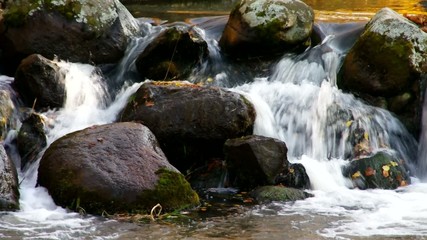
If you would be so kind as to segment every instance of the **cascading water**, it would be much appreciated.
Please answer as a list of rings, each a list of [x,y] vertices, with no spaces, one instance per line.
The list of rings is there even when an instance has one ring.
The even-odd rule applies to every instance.
[[[352,145],[348,142],[353,130],[362,128],[369,139],[369,148],[374,151],[387,147],[393,149],[408,162],[415,159],[417,143],[394,116],[387,111],[364,104],[351,95],[341,92],[336,86],[336,77],[342,58],[350,45],[348,41],[349,35],[341,36],[328,33],[322,43],[298,56],[286,55],[276,64],[268,76],[251,78],[249,74],[232,75],[241,71],[235,66],[225,65],[217,44],[216,34],[198,29],[210,45],[210,58],[200,70],[194,71],[191,80],[198,82],[211,78],[207,83],[222,86],[240,85],[229,90],[244,93],[254,104],[257,114],[254,133],[284,140],[288,147],[289,161],[303,163],[312,183],[314,197],[292,203],[275,203],[258,206],[247,214],[252,217],[271,218],[268,222],[273,228],[273,216],[279,217],[277,230],[265,234],[265,238],[281,238],[292,235],[291,231],[305,231],[316,239],[323,237],[344,239],[368,236],[427,236],[427,209],[424,202],[427,197],[427,184],[421,183],[414,178],[413,185],[396,190],[361,190],[353,189],[350,181],[343,176],[341,170],[352,156]],[[36,186],[37,169],[38,163],[34,163],[24,172],[20,172],[21,211],[0,214],[0,238],[47,239],[121,239],[131,234],[129,238],[146,237],[171,239],[210,236],[200,235],[202,231],[215,231],[215,223],[181,229],[131,225],[68,212],[64,209],[56,206],[44,188]],[[49,143],[66,134],[92,125],[113,122],[131,94],[141,85],[131,83],[137,82],[134,64],[136,56],[162,28],[149,28],[147,36],[135,39],[129,45],[126,56],[116,68],[104,72],[107,80],[92,66],[74,63],[57,62],[65,74],[67,97],[64,108],[44,113],[46,117]],[[292,220],[293,227],[287,232],[281,232],[285,219],[297,219],[299,215],[305,217],[300,221]],[[242,75],[246,79],[233,81]],[[239,235],[246,231],[237,229]],[[232,219],[228,224],[235,227]],[[232,226],[225,231],[234,231]],[[140,235],[131,235],[133,231]],[[190,230],[196,235],[189,234]]]

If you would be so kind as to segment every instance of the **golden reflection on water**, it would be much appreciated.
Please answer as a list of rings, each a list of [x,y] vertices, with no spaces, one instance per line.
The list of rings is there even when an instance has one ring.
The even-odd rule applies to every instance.
[[[427,0],[337,0],[302,0],[314,9],[316,14],[316,20],[335,21],[367,21],[379,10],[384,7],[388,7],[400,13],[422,13],[427,14]],[[134,4],[126,4],[131,13],[138,17],[146,17],[159,18],[171,21],[181,21],[187,18],[191,18],[207,16],[228,15],[231,10],[240,0],[182,0],[162,1],[147,0]]]
[[[325,0],[304,0],[304,2],[315,10],[317,20],[334,21],[367,21],[378,11],[382,8],[388,7],[400,13],[415,13],[426,14],[427,0],[422,1],[408,0],[331,0],[327,1]]]

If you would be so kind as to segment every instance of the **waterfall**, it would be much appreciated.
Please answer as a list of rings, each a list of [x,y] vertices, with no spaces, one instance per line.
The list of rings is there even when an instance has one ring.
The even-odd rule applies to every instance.
[[[342,175],[341,169],[352,157],[352,147],[350,140],[352,133],[361,128],[369,139],[369,148],[373,151],[389,148],[393,149],[409,163],[416,158],[417,143],[398,120],[388,111],[365,104],[352,95],[339,90],[336,85],[338,69],[346,52],[351,45],[345,35],[334,35],[333,31],[325,36],[322,43],[298,55],[287,54],[272,65],[271,72],[260,73],[245,72],[246,68],[227,59],[221,54],[215,34],[197,28],[208,43],[210,54],[209,58],[198,71],[194,71],[190,80],[194,82],[203,82],[207,85],[223,86],[243,94],[253,103],[257,114],[253,133],[279,139],[285,142],[288,148],[288,160],[303,164],[312,182],[312,198],[292,203],[275,203],[259,206],[250,211],[250,215],[263,215],[267,210],[279,216],[302,215],[311,217],[324,216],[331,217],[327,226],[315,232],[320,236],[344,239],[349,236],[406,236],[427,235],[427,209],[424,202],[427,197],[427,184],[421,183],[415,178],[411,186],[394,191],[388,190],[362,190],[351,189],[351,182]],[[56,62],[64,73],[66,86],[66,102],[63,108],[42,113],[45,117],[49,144],[68,133],[94,125],[114,122],[118,114],[125,105],[129,96],[135,92],[140,85],[134,63],[137,56],[157,34],[163,31],[162,27],[148,27],[147,34],[134,39],[130,42],[125,56],[117,66],[102,70],[90,65],[60,61]],[[114,231],[108,230],[112,221],[100,220],[93,216],[83,217],[76,213],[71,213],[55,204],[45,188],[36,186],[38,161],[23,172],[19,172],[21,199],[21,210],[0,215],[0,238],[7,237],[49,239],[71,239],[76,238],[117,239],[125,232],[132,232],[136,228],[124,228],[122,223],[115,223]],[[427,135],[423,132],[419,149],[419,159],[426,159]],[[7,141],[12,141],[15,134],[12,130]],[[150,232],[141,228],[144,237]],[[353,36],[360,28],[358,24],[357,31],[350,31]],[[427,168],[423,163],[417,167]]]

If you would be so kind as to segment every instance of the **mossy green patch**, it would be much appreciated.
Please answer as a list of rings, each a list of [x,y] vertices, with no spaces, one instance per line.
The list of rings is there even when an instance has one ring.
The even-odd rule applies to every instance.
[[[159,204],[166,210],[171,210],[180,209],[188,207],[195,206],[199,204],[199,198],[196,192],[194,191],[181,173],[165,169],[161,169],[156,172],[159,178],[157,184],[153,190],[148,190],[144,192],[143,196],[140,197],[140,201],[144,202],[147,207],[152,206]]]
[[[87,24],[95,29],[101,29],[103,23],[101,23],[100,19],[103,13],[95,9],[91,14],[83,16],[82,11],[83,5],[80,0],[65,0],[61,1],[55,0],[24,0],[22,1],[11,1],[5,10],[4,15],[5,23],[9,26],[18,27],[26,23],[31,15],[38,11],[56,12],[63,16],[66,19],[70,21],[75,20],[79,22],[86,22]]]

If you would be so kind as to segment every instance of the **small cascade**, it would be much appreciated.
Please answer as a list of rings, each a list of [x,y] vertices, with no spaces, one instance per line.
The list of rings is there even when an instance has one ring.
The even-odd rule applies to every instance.
[[[419,142],[418,150],[417,163],[418,163],[417,174],[419,177],[420,175],[423,180],[427,179],[427,98],[424,98],[424,101],[422,111],[422,125]]]
[[[307,51],[298,57],[286,56],[277,65],[275,71],[270,78],[257,79],[255,82],[238,87],[238,90],[248,93],[255,105],[258,113],[262,113],[256,123],[255,132],[257,134],[279,138],[287,143],[290,158],[300,158],[303,154],[315,159],[351,159],[353,150],[351,140],[357,131],[363,131],[369,139],[369,150],[373,152],[382,148],[391,148],[399,152],[406,161],[413,161],[416,142],[405,129],[402,124],[387,111],[364,104],[351,95],[343,93],[335,86],[337,70],[340,62],[340,55],[328,50],[325,54],[318,51],[325,47],[321,45]],[[313,61],[312,55],[320,56],[317,61]]]

